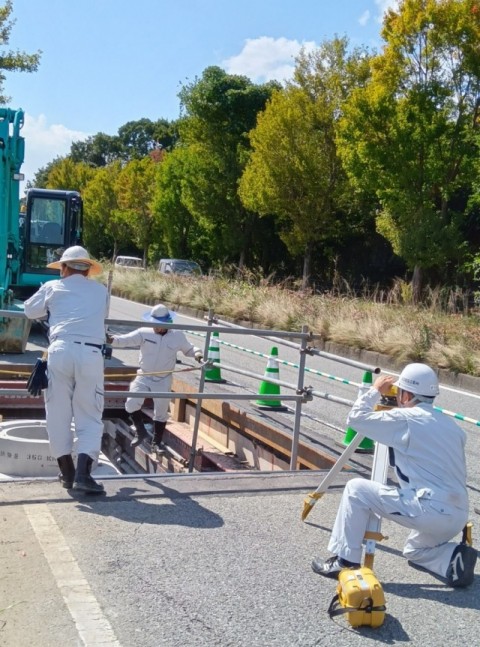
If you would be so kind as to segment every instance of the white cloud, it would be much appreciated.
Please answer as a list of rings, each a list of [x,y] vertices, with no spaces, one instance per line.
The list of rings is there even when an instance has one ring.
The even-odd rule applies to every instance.
[[[21,133],[25,140],[25,160],[21,169],[25,176],[25,180],[32,180],[37,171],[58,156],[63,156],[69,153],[71,142],[86,139],[90,135],[80,131],[71,130],[60,124],[48,124],[46,116],[42,114],[37,117],[25,113],[25,121]]]
[[[385,12],[389,9],[398,9],[399,0],[375,0],[375,3],[379,9],[379,13],[377,17],[377,22],[382,22]]]
[[[368,10],[366,10],[360,17],[358,21],[361,26],[365,26],[368,22],[370,18],[370,11]]]
[[[291,78],[295,67],[295,58],[303,47],[307,51],[311,51],[317,48],[316,44],[311,41],[301,43],[296,40],[289,40],[283,37],[276,39],[264,36],[256,39],[247,39],[241,53],[223,61],[222,65],[228,73],[233,74],[245,75],[255,82],[265,82],[271,80],[283,81]]]

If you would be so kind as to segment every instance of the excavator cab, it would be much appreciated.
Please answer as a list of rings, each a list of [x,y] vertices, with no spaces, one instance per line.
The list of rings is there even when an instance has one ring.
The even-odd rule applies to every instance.
[[[21,255],[22,263],[18,277],[17,291],[25,293],[31,292],[31,288],[35,289],[42,283],[58,276],[58,271],[48,269],[46,264],[59,260],[65,248],[81,243],[81,237],[83,222],[83,204],[80,194],[75,191],[49,190],[42,189],[30,189],[27,194],[25,213],[20,216],[25,220],[21,230],[20,243],[23,250]]]

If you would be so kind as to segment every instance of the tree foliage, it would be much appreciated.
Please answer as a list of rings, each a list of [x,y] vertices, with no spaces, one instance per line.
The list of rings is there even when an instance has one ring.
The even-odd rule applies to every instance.
[[[386,12],[382,31],[385,47],[376,55],[363,48],[351,49],[346,38],[334,38],[310,53],[302,52],[297,60],[293,80],[284,87],[274,83],[258,85],[243,76],[229,74],[218,67],[208,67],[199,78],[180,89],[181,118],[175,122],[143,118],[124,124],[114,136],[98,133],[84,141],[73,143],[68,158],[58,158],[38,171],[34,182],[39,186],[83,190],[86,208],[85,238],[98,255],[141,252],[149,263],[164,255],[193,257],[209,267],[232,263],[267,272],[298,270],[303,260],[303,283],[325,279],[331,283],[338,272],[346,272],[358,287],[363,274],[385,284],[398,272],[404,274],[406,265],[416,278],[427,269],[431,280],[455,279],[455,272],[470,267],[465,260],[467,250],[473,256],[480,241],[479,125],[480,121],[480,0],[399,0],[398,9]],[[11,3],[7,3],[7,15],[0,15],[0,26],[8,20]]]
[[[411,269],[434,268],[459,258],[463,249],[460,225],[464,215],[455,210],[455,197],[460,187],[471,186],[475,151],[472,137],[474,124],[478,121],[478,99],[480,87],[480,59],[478,52],[480,33],[480,16],[476,10],[478,3],[471,0],[402,0],[397,11],[390,10],[385,18],[382,34],[386,42],[383,52],[372,60],[372,77],[365,87],[356,90],[347,101],[340,125],[339,148],[344,164],[357,188],[374,190],[381,204],[376,226]]]
[[[145,118],[135,121],[130,121],[119,128],[118,134],[112,136],[100,132],[84,140],[80,140],[72,143],[69,156],[76,163],[83,162],[93,167],[99,167],[106,166],[117,160],[128,161],[135,159],[141,159],[157,151],[167,151],[172,149],[177,138],[175,122],[170,122],[164,118],[154,121]]]
[[[283,239],[290,253],[304,256],[303,285],[308,284],[311,258],[315,246],[322,243],[321,250],[328,256],[329,246],[340,239],[346,229],[347,213],[351,204],[347,180],[337,153],[335,141],[335,125],[343,100],[353,86],[358,86],[366,78],[364,58],[358,52],[348,55],[346,38],[324,43],[316,53],[311,55],[302,54],[297,64],[294,82],[285,91],[277,91],[268,103],[265,111],[259,115],[257,125],[250,135],[253,151],[240,183],[240,196],[247,207],[264,215],[272,214],[279,220]]]
[[[156,215],[156,225],[158,229],[158,244],[162,256],[169,257],[187,258],[192,255],[197,259],[208,259],[210,251],[208,232],[203,229],[201,223],[193,217],[188,207],[188,186],[191,182],[190,150],[181,146],[167,154],[164,160],[158,167],[157,180],[154,201],[154,208]]]
[[[127,247],[131,239],[131,229],[128,220],[119,207],[116,185],[117,180],[121,170],[121,164],[118,160],[105,167],[97,168],[83,193],[85,217],[85,243],[93,255],[104,256],[108,250],[112,261],[123,246]]]
[[[8,103],[10,97],[4,95],[4,85],[6,78],[5,72],[13,72],[18,71],[29,72],[33,72],[37,71],[40,61],[41,51],[33,54],[28,54],[24,52],[8,50],[3,49],[0,53],[0,104]],[[3,46],[8,45],[10,39],[11,31],[15,23],[11,17],[13,10],[13,4],[12,0],[7,0],[0,8],[0,44]]]
[[[115,183],[115,192],[119,208],[124,218],[128,221],[132,238],[137,247],[143,251],[144,263],[148,259],[149,248],[153,239],[153,233],[155,228],[153,207],[152,202],[154,193],[156,166],[155,162],[148,156],[140,160],[132,160],[121,169]]]
[[[77,141],[72,143],[69,156],[73,162],[78,163],[82,162],[94,167],[103,167],[121,158],[123,149],[121,139],[117,136],[111,136],[100,132],[84,140]]]
[[[68,157],[64,158],[57,158],[56,163],[52,164],[51,168],[49,169],[45,188],[52,189],[74,190],[82,192],[94,174],[93,169],[83,162],[79,163],[75,163]]]
[[[255,124],[258,113],[263,109],[276,84],[255,85],[246,77],[228,74],[217,66],[205,69],[202,78],[183,87],[179,94],[184,114],[178,125],[180,137],[183,143],[190,148],[190,168],[196,171],[189,176],[192,180],[185,197],[187,207],[194,216],[205,224],[209,222],[217,233],[217,244],[229,260],[236,260],[242,267],[252,245],[257,215],[244,207],[238,195],[238,184],[245,165],[250,147],[247,133]]]

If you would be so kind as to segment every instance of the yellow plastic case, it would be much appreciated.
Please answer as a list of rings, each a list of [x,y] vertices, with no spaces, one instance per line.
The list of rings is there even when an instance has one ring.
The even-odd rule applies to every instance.
[[[337,593],[333,599],[328,610],[330,617],[346,613],[349,624],[353,627],[365,625],[377,628],[383,624],[385,616],[385,598],[382,586],[371,569],[366,567],[361,567],[357,569],[345,569],[340,572],[337,588]]]

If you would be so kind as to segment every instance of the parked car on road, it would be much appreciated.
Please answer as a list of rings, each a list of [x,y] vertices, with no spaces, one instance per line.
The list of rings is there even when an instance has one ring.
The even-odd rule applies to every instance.
[[[158,271],[164,274],[172,274],[192,276],[202,276],[202,271],[200,265],[195,261],[180,259],[160,259],[158,266]]]
[[[140,257],[126,256],[117,256],[115,260],[114,266],[120,268],[140,270],[143,270],[143,261]]]

